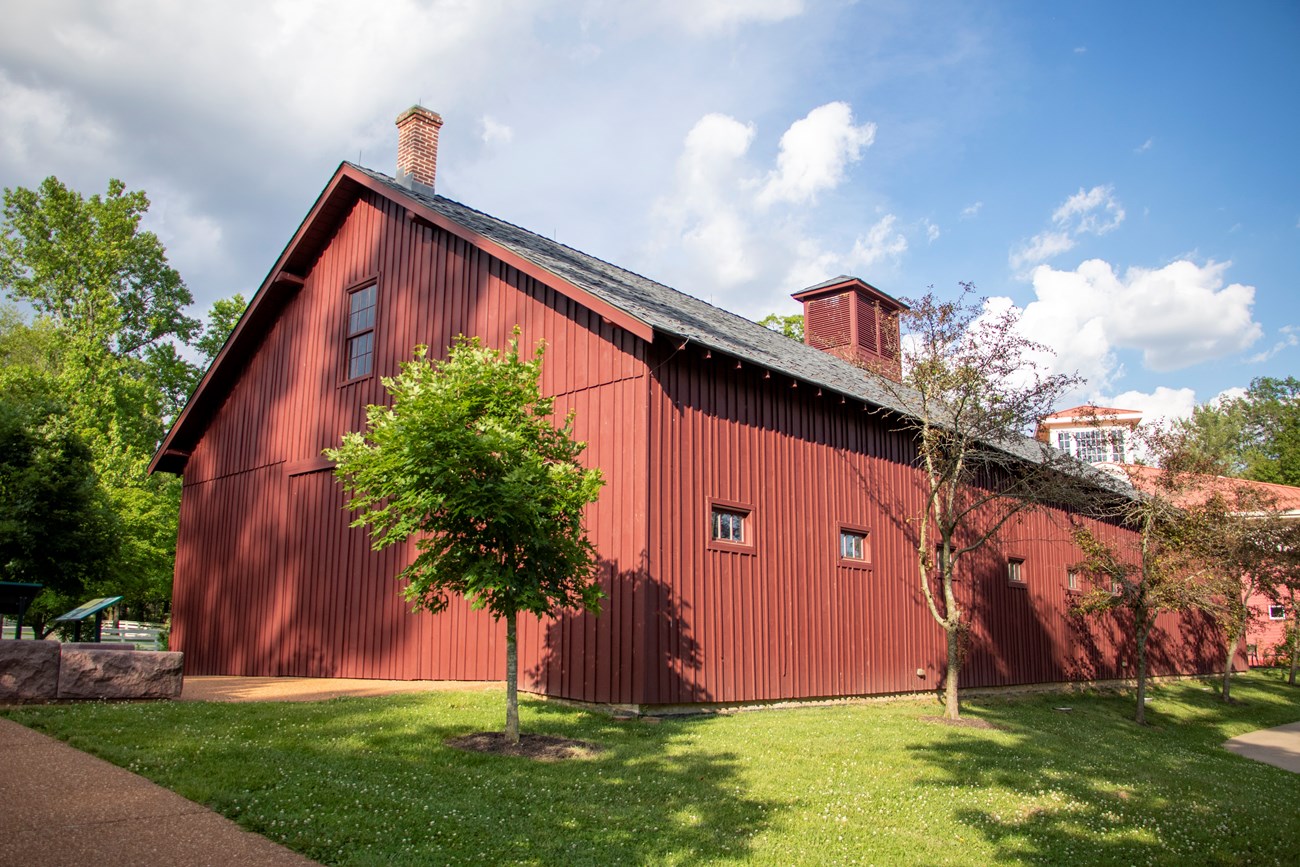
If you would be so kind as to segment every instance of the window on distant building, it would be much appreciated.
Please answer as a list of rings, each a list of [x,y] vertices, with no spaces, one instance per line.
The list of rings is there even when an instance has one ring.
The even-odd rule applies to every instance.
[[[1285,619],[1285,609],[1283,605],[1269,605],[1268,615],[1270,620],[1281,620]]]
[[[839,535],[839,559],[847,565],[865,566],[870,563],[869,533],[864,529],[851,527],[841,527]]]
[[[1013,558],[1008,560],[1008,569],[1007,573],[1009,582],[1014,585],[1023,585],[1027,582],[1024,570],[1024,560],[1019,558]]]
[[[377,302],[377,283],[372,283],[348,292],[348,315],[346,333],[346,356],[345,360],[346,380],[358,379],[371,375],[374,366],[376,306]]]
[[[1112,462],[1123,463],[1127,461],[1127,444],[1126,431],[1120,427],[1108,429],[1094,429],[1056,432],[1056,447],[1086,462]]]

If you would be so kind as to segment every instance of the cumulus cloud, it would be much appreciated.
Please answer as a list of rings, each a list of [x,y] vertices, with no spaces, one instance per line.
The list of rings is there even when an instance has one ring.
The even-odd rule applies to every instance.
[[[932,243],[941,236],[941,231],[939,227],[927,219],[923,219],[922,224],[925,229],[928,243]]]
[[[1116,229],[1125,219],[1125,210],[1113,194],[1113,186],[1100,185],[1087,190],[1082,188],[1075,194],[1068,197],[1052,214],[1051,227],[1039,233],[1010,252],[1009,261],[1012,268],[1019,271],[1027,266],[1042,263],[1074,248],[1080,235],[1104,235]]]
[[[819,193],[833,190],[845,181],[849,164],[858,160],[874,138],[875,124],[855,125],[850,107],[842,102],[816,107],[782,134],[776,165],[766,170],[753,159],[750,151],[758,130],[754,125],[717,112],[700,118],[686,136],[677,162],[674,187],[656,202],[652,214],[654,229],[650,252],[656,259],[656,271],[689,292],[708,297],[730,292],[726,305],[756,316],[788,301],[788,293],[842,273],[860,272],[897,259],[908,249],[908,241],[894,214],[878,214],[867,228],[836,248],[805,230]],[[673,273],[672,252],[685,252],[690,266]],[[927,236],[936,237],[938,228],[924,220]],[[780,274],[781,283],[769,282]]]
[[[1194,390],[1190,388],[1173,388],[1159,386],[1150,393],[1132,390],[1119,393],[1112,397],[1102,397],[1097,400],[1098,405],[1137,410],[1142,413],[1143,423],[1161,427],[1167,427],[1176,420],[1190,417],[1197,402]]]
[[[769,205],[775,202],[807,203],[814,200],[818,193],[836,187],[842,182],[847,165],[860,159],[862,150],[873,143],[876,130],[875,124],[870,123],[854,126],[851,107],[846,103],[837,101],[815,108],[805,117],[793,123],[781,138],[777,166],[769,175],[758,197],[759,205]]]
[[[1177,261],[1158,269],[1131,267],[1121,274],[1108,262],[1093,259],[1068,272],[1043,265],[1033,270],[1032,281],[1036,298],[1024,308],[1021,323],[1025,333],[1057,350],[1057,357],[1048,363],[1056,371],[1081,373],[1095,391],[1109,388],[1124,372],[1116,354],[1121,350],[1139,351],[1145,369],[1166,372],[1243,352],[1262,336],[1262,328],[1252,317],[1255,287],[1226,282],[1225,275],[1230,263]]]

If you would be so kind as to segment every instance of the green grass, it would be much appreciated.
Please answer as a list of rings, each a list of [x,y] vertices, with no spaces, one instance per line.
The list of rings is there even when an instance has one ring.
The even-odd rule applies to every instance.
[[[1300,864],[1300,776],[1237,757],[1219,746],[1231,736],[1300,719],[1300,691],[1285,685],[1278,673],[1259,670],[1234,682],[1235,705],[1223,706],[1208,682],[1188,681],[1155,687],[1146,728],[1131,723],[1132,695],[1097,694],[969,700],[965,711],[1002,729],[953,728],[921,720],[939,710],[931,700],[772,711],[647,723],[625,722],[536,700],[522,704],[523,729],[595,741],[606,748],[597,758],[550,764],[454,751],[442,744],[447,737],[499,727],[504,709],[500,692],[456,692],[285,704],[85,704],[8,709],[6,715],[154,780],[320,862],[367,865],[467,863],[632,864],[743,862],[794,864]]]

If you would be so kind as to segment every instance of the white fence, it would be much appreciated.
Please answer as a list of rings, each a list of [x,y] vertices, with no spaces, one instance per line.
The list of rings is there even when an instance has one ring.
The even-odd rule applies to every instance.
[[[101,627],[100,638],[102,643],[134,644],[137,649],[148,650],[166,650],[166,644],[163,637],[165,630],[164,624],[119,620],[114,624],[106,623]]]

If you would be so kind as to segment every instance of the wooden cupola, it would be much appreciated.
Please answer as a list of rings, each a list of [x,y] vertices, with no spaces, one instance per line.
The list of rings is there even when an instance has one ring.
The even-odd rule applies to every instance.
[[[857,277],[840,276],[795,293],[792,297],[804,305],[804,343],[896,381],[902,381],[899,314],[907,306]]]

